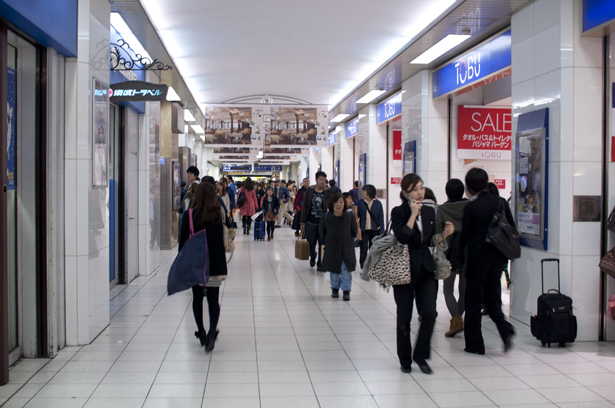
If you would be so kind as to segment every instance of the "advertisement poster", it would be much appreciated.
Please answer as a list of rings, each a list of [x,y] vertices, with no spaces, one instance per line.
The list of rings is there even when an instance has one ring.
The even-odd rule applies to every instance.
[[[273,106],[269,122],[270,132],[264,143],[268,146],[275,147],[289,147],[302,146],[306,147],[326,145],[326,140],[325,123],[328,112],[317,107],[306,107],[300,106],[296,107],[278,106]]]
[[[15,96],[15,70],[8,67],[7,84],[7,153],[7,190],[15,190],[15,172],[16,166],[15,145],[16,139],[15,135],[16,131],[16,125],[15,115],[16,111]]]
[[[533,133],[528,135],[518,136],[518,143],[517,159],[518,167],[518,181],[517,198],[518,230],[520,235],[533,239],[541,240],[542,229],[541,226],[543,206],[542,201],[544,195],[543,180],[543,174],[544,168],[542,147],[543,142],[541,133]]]
[[[253,143],[252,135],[253,131],[252,126],[252,107],[234,107],[211,105],[205,106],[205,144],[223,147],[230,145],[249,145]]]
[[[92,158],[93,167],[92,174],[92,184],[93,188],[103,188],[108,186],[108,138],[109,134],[108,123],[109,101],[109,87],[104,85],[95,78],[93,82],[93,123]]]
[[[465,107],[460,105],[458,111],[457,158],[463,159],[511,160],[511,136],[512,116],[510,108]]]

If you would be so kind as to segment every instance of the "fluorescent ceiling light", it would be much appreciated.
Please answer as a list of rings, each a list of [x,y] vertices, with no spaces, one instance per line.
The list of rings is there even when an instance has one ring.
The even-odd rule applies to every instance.
[[[349,116],[349,114],[339,114],[332,119],[331,118],[331,122],[339,122],[343,120]]]
[[[172,87],[168,87],[167,98],[166,96],[167,101],[181,101],[181,98]]]
[[[204,135],[200,135],[200,136],[203,142],[204,140],[205,142],[205,138]]]
[[[454,35],[450,34],[413,60],[409,64],[428,64],[466,40],[472,36],[468,35]]]
[[[184,119],[185,121],[189,121],[192,122],[197,120],[195,118],[189,110],[185,109],[184,112]]]
[[[358,117],[358,119],[360,119],[366,116],[365,114],[359,114]]]
[[[198,134],[204,134],[205,132],[201,125],[191,125],[192,129]]]
[[[340,132],[341,132],[342,128],[341,126],[336,126],[334,133],[336,134]]]
[[[386,92],[383,90],[372,90],[358,100],[357,101],[356,103],[365,104],[367,104],[381,95]]]
[[[150,56],[121,16],[121,14],[113,11],[110,15],[110,22],[113,27],[128,44],[135,53],[147,58],[151,61],[153,60]]]
[[[189,125],[185,125],[184,130],[184,134],[190,133],[189,132]]]

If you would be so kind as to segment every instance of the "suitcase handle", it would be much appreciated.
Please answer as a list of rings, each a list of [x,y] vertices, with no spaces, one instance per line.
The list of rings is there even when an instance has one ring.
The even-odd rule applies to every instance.
[[[557,264],[558,289],[556,290],[560,293],[561,293],[560,282],[560,269],[559,265],[560,265],[559,259],[555,258],[546,258],[541,260],[541,278],[542,292],[544,295],[544,263],[547,262],[556,262]]]

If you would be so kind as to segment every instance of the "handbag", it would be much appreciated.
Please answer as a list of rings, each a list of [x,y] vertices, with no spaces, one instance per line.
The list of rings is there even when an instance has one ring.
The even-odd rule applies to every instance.
[[[599,264],[601,271],[615,278],[615,247],[610,250],[607,253],[601,260]]]
[[[303,236],[298,238],[295,243],[295,258],[301,260],[308,260],[310,257],[310,244]]]
[[[519,234],[515,226],[509,224],[504,209],[505,201],[500,198],[499,203],[499,208],[493,216],[488,228],[485,241],[493,246],[503,254],[507,259],[511,260],[519,258],[521,250],[519,239]]]
[[[615,232],[615,207],[614,207],[609,216],[607,222],[607,229],[610,231]]]
[[[246,201],[246,197],[244,191],[241,191],[238,196],[237,199],[236,206],[237,208],[241,208],[245,203]]]
[[[175,293],[192,288],[195,285],[206,286],[210,275],[209,266],[209,258],[206,232],[205,228],[195,234],[192,215],[194,209],[189,209],[188,214],[189,218],[190,236],[175,259],[169,271],[167,283],[167,291],[169,296]]]
[[[230,228],[226,225],[223,225],[223,240],[225,248],[225,253],[230,253],[230,256],[226,263],[228,264],[232,258],[235,250],[234,240],[236,236],[236,231],[234,228]],[[226,215],[223,209],[221,209],[223,217]]]
[[[430,248],[431,253],[435,263],[436,268],[434,272],[436,279],[441,280],[447,279],[451,273],[451,265],[450,261],[446,258],[446,252],[448,249],[448,243],[446,239],[443,239],[439,244],[437,239],[438,235],[434,235],[432,238],[432,245]]]
[[[387,246],[381,252],[377,261],[369,269],[367,273],[367,278],[378,282],[383,288],[387,289],[393,285],[403,285],[411,283],[410,256],[408,246],[400,243],[394,235],[390,233],[391,227],[388,227],[388,234],[378,236],[373,239],[371,252],[382,246]]]

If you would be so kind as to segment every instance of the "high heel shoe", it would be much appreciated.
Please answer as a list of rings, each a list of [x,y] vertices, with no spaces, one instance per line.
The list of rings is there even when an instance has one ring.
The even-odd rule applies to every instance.
[[[217,329],[213,335],[211,329],[210,332],[207,338],[205,346],[205,350],[209,352],[213,350],[215,346],[215,343],[217,339],[219,332]]]
[[[201,346],[202,347],[206,345],[207,337],[206,333],[204,330],[202,333],[198,331],[195,331],[195,336],[198,340],[199,339]]]

